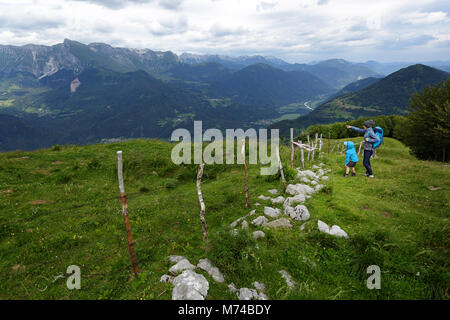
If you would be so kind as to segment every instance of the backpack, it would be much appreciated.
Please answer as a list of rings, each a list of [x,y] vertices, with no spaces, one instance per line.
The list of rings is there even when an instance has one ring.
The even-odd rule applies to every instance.
[[[379,141],[378,142],[373,144],[373,147],[374,149],[379,148],[383,141],[383,136],[384,132],[382,128],[378,126],[374,128],[374,131],[377,136],[379,139]]]

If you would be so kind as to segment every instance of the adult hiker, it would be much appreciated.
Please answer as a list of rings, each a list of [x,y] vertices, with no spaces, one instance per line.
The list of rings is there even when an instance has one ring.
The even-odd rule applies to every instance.
[[[372,178],[374,177],[370,162],[370,158],[374,151],[373,144],[378,142],[379,140],[378,136],[374,132],[372,128],[375,123],[373,120],[368,120],[363,123],[363,129],[354,126],[346,125],[346,127],[353,130],[364,134],[364,155],[363,164],[366,169],[366,176]]]

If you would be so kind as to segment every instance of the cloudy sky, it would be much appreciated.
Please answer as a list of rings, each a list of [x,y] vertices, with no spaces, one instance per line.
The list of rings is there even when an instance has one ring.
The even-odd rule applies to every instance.
[[[176,53],[188,52],[209,54],[246,55],[258,54],[278,57],[291,62],[307,62],[332,58],[342,58],[352,61],[417,61],[450,60],[450,1],[446,0],[249,0],[0,0],[0,44],[22,45],[29,43],[52,45],[61,42],[67,38],[85,43],[102,42],[115,46],[161,50],[170,50]]]

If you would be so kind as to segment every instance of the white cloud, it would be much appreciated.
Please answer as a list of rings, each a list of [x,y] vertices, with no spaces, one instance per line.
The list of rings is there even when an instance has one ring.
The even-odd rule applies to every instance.
[[[450,52],[450,23],[448,15],[450,7],[444,0],[338,0],[209,0],[23,0],[1,0],[0,5],[0,43],[20,45],[28,43],[45,44],[54,44],[68,38],[86,43],[103,42],[116,46],[170,50],[179,53],[186,51],[235,55],[244,54],[264,54],[286,59],[291,62],[302,62],[337,57],[361,61],[372,59],[384,61],[400,60],[448,59]]]

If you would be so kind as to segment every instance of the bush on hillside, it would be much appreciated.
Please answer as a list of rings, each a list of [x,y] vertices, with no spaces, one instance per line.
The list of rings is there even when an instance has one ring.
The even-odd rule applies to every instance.
[[[402,134],[402,139],[405,144],[410,147],[413,154],[420,159],[445,161],[449,161],[450,145],[450,78],[435,87],[426,88],[420,93],[413,95],[410,100],[409,114],[406,120]]]

